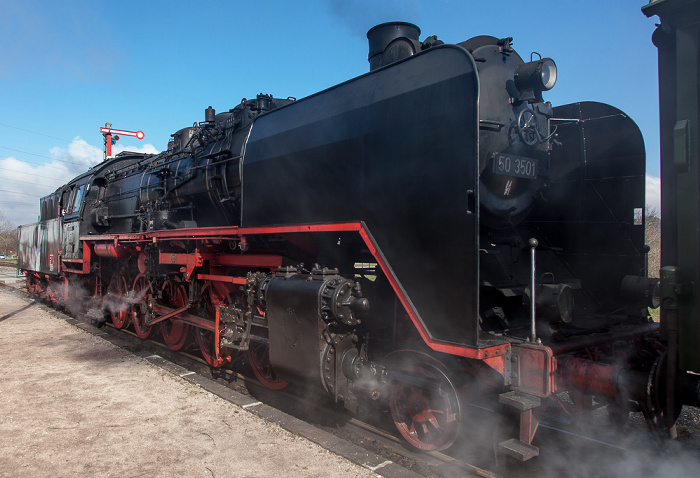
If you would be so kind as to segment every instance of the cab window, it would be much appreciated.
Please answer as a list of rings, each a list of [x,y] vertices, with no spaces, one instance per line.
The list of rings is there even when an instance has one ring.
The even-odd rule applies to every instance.
[[[72,189],[68,202],[67,206],[65,208],[65,213],[66,215],[78,213],[79,212],[85,187],[85,183],[76,188]]]

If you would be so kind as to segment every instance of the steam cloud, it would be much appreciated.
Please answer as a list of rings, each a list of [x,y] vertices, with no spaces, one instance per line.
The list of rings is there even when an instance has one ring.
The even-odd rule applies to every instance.
[[[387,0],[380,2],[369,0],[333,0],[328,7],[330,11],[346,29],[355,35],[364,39],[369,28],[377,24],[393,21],[402,21],[419,22],[421,17],[419,2],[412,0]]]

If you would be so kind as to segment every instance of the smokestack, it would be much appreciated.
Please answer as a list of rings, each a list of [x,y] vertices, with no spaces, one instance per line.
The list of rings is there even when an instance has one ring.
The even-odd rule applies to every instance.
[[[214,123],[215,121],[215,110],[211,107],[213,106],[209,106],[205,111],[205,122],[210,123]]]
[[[372,28],[368,31],[367,36],[369,43],[369,51],[368,60],[370,64],[370,72],[376,69],[412,55],[421,50],[419,38],[421,30],[415,25],[405,22],[391,22],[378,25]]]

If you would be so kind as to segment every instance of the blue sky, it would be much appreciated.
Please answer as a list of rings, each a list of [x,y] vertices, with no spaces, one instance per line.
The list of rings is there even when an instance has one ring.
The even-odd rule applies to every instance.
[[[393,0],[230,1],[216,0],[152,2],[126,0],[118,2],[71,0],[64,1],[0,0],[0,211],[15,225],[36,221],[39,199],[102,159],[102,137],[98,129],[109,121],[118,129],[144,131],[145,139],[122,137],[115,152],[125,149],[155,152],[165,149],[171,133],[204,119],[204,109],[211,104],[220,113],[259,93],[300,98],[368,72],[366,30],[379,23],[397,20],[412,22],[422,29],[421,39],[433,35],[450,44],[482,34],[514,38],[514,48],[526,59],[533,50],[556,61],[559,74],[557,85],[544,97],[555,105],[584,101],[600,101],[619,107],[637,122],[645,138],[648,160],[648,204],[657,205],[659,167],[657,53],[650,40],[656,19],[647,19],[641,12],[644,0],[543,1]]]

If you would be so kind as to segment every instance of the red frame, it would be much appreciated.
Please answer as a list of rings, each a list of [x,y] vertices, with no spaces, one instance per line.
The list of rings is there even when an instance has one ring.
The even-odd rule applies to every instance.
[[[332,232],[358,232],[369,250],[388,279],[397,296],[424,342],[434,351],[482,361],[503,375],[505,371],[505,357],[511,350],[510,344],[502,344],[483,348],[479,348],[432,339],[420,320],[410,301],[394,276],[393,272],[381,253],[363,222],[346,222],[348,223],[315,224],[279,226],[241,227],[236,226],[222,227],[210,227],[164,230],[137,233],[93,236],[81,236],[85,246],[83,250],[89,250],[89,245],[109,241],[115,245],[126,242],[151,242],[156,243],[160,240],[181,239],[220,239],[226,237],[242,237],[257,235]],[[217,265],[234,265],[275,269],[281,266],[282,258],[274,255],[237,255],[231,254],[221,255],[197,252],[191,253],[169,253],[161,251],[159,257],[161,263],[181,265],[189,280],[197,267],[205,260],[210,260]],[[231,278],[209,274],[203,274],[199,276],[210,280],[241,284],[242,278]]]

